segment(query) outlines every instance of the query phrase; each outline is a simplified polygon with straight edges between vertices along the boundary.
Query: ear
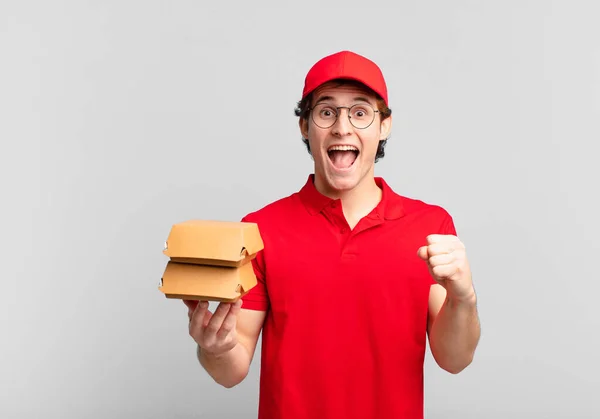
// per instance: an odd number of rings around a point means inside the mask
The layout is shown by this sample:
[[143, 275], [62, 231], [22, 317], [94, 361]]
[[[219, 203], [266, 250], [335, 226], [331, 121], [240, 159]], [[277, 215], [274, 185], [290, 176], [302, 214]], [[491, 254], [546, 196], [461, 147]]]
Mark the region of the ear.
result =
[[299, 118], [299, 126], [301, 133], [304, 138], [308, 139], [308, 121], [304, 118]]
[[380, 140], [383, 140], [389, 137], [392, 127], [392, 115], [390, 115], [390, 116], [381, 122], [380, 127], [381, 134], [380, 135]]

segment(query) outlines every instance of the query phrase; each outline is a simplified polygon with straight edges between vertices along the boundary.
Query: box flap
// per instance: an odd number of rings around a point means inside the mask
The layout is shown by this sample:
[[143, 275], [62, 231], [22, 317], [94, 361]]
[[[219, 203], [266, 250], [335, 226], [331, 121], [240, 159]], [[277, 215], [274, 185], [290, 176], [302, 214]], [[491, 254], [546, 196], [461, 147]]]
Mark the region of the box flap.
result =
[[188, 264], [169, 261], [162, 276], [159, 288], [168, 298], [193, 299], [202, 299], [210, 301], [235, 301], [245, 294], [258, 283], [251, 264], [246, 264], [237, 268]]
[[257, 253], [262, 250], [264, 245], [258, 229], [258, 225], [254, 223], [207, 220], [190, 220], [185, 222], [174, 224], [165, 244], [164, 254], [170, 257], [172, 261], [202, 264], [210, 264], [226, 266], [239, 266], [254, 258]]

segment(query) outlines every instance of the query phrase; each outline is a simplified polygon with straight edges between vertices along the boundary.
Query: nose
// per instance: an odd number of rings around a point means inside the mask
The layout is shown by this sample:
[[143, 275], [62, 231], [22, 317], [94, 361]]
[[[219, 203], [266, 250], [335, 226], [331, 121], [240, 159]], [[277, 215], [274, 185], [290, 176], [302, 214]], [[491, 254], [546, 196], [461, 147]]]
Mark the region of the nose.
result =
[[338, 135], [343, 136], [351, 134], [353, 129], [352, 125], [349, 119], [349, 110], [345, 108], [338, 109], [338, 113], [339, 111], [338, 117], [336, 121], [332, 127], [332, 133]]

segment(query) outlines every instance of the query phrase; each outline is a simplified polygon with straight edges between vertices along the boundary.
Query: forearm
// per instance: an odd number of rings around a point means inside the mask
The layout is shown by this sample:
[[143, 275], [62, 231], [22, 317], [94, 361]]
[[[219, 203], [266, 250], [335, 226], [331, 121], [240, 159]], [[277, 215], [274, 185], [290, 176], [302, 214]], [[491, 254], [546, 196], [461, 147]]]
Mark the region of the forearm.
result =
[[202, 366], [217, 383], [227, 388], [230, 388], [240, 383], [246, 376], [248, 372], [250, 363], [250, 357], [248, 352], [239, 341], [234, 348], [224, 354], [216, 356], [203, 351], [198, 347], [197, 352], [198, 360]]
[[458, 373], [468, 366], [472, 361], [480, 335], [480, 325], [477, 311], [475, 294], [471, 299], [458, 301], [447, 296], [432, 326], [430, 337], [430, 348], [437, 363], [444, 369], [452, 373]]

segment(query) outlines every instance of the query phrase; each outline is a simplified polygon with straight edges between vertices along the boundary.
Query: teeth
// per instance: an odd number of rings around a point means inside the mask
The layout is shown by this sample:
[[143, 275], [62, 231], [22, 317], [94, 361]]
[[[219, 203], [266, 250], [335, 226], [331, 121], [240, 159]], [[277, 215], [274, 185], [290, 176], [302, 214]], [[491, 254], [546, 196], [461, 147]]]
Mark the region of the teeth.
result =
[[333, 150], [340, 151], [358, 151], [358, 149], [356, 147], [347, 145], [336, 145], [338, 146], [333, 146], [328, 149], [328, 151], [335, 151]]

